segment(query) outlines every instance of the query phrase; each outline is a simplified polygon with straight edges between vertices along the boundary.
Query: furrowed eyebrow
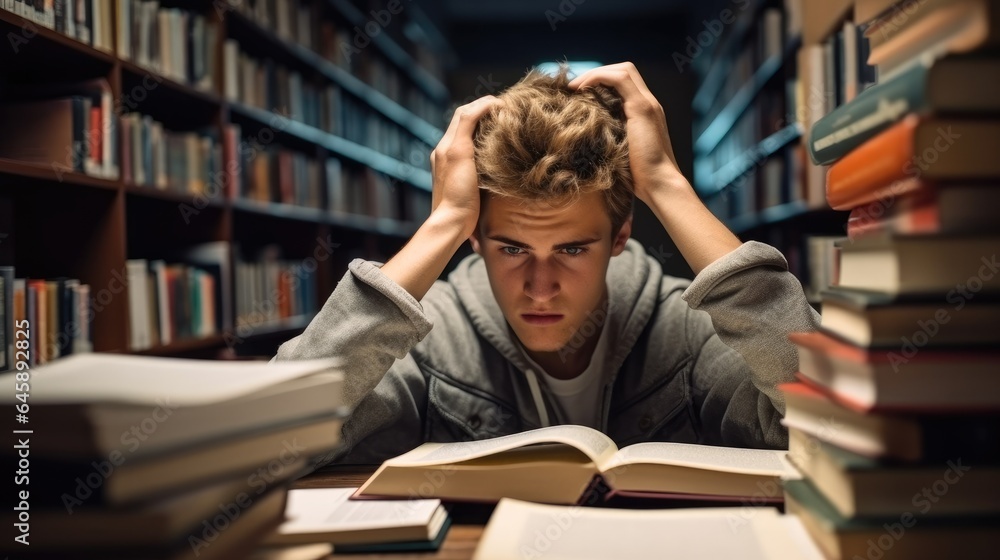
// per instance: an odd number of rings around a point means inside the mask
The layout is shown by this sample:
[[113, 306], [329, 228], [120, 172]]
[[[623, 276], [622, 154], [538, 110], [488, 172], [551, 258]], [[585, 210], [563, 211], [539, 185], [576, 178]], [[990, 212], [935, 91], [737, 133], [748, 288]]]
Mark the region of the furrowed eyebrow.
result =
[[[534, 249], [528, 244], [499, 235], [488, 235], [487, 238], [496, 241], [524, 249], [531, 250]], [[575, 247], [587, 245], [594, 243], [600, 240], [599, 238], [588, 238], [586, 239], [576, 240], [556, 245], [552, 248], [555, 250], [559, 250], [571, 247]]]

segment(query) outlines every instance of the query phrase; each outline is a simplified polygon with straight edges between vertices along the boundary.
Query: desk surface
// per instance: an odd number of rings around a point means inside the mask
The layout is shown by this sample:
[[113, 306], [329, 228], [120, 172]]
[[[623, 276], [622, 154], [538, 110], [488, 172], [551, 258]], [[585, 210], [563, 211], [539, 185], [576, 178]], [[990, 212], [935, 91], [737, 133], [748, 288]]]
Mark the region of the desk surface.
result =
[[[453, 523], [440, 549], [435, 552], [376, 554], [356, 554], [346, 555], [338, 554], [328, 557], [335, 560], [344, 559], [382, 559], [386, 560], [433, 559], [450, 560], [471, 559], [483, 531], [484, 523], [461, 522], [461, 517], [453, 516]], [[311, 474], [295, 482], [292, 488], [319, 488], [354, 487], [362, 485], [376, 469], [376, 465], [369, 467], [340, 467]]]

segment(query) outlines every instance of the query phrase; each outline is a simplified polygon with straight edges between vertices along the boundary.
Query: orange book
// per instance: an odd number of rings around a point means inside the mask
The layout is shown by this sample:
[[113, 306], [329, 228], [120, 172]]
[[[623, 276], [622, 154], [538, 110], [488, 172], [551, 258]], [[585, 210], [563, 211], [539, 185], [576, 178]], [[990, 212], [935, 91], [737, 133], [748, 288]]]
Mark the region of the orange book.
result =
[[913, 190], [920, 185], [898, 185], [908, 180], [935, 181], [974, 181], [1000, 176], [1000, 160], [995, 153], [996, 142], [1000, 137], [1000, 120], [985, 118], [946, 118], [909, 114], [901, 121], [864, 143], [830, 166], [827, 176], [827, 201], [833, 209], [848, 210], [874, 200], [873, 194], [885, 189]]
[[89, 140], [89, 158], [95, 165], [100, 166], [103, 164], [103, 137], [102, 112], [100, 106], [93, 106], [90, 111], [90, 125], [89, 129], [90, 135]]

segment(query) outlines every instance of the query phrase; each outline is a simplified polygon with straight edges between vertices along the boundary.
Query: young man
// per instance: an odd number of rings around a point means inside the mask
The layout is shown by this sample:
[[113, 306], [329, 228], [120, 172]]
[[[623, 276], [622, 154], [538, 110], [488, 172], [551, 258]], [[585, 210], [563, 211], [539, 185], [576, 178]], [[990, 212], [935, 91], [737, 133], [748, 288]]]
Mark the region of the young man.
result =
[[[786, 333], [816, 329], [817, 318], [781, 254], [767, 244], [741, 242], [705, 208], [677, 168], [662, 109], [630, 62], [590, 70], [572, 80], [532, 72], [497, 98], [490, 95], [459, 108], [431, 157], [433, 180], [432, 213], [402, 250], [384, 265], [356, 259], [309, 327], [279, 348], [276, 360], [342, 356], [347, 366], [346, 402], [355, 409], [343, 428], [344, 446], [329, 459], [345, 463], [378, 463], [427, 441], [445, 442], [488, 438], [555, 424], [584, 424], [601, 430], [622, 446], [641, 441], [673, 441], [762, 448], [787, 446], [787, 432], [779, 423], [785, 406], [776, 384], [793, 379], [798, 360]], [[630, 235], [633, 195], [652, 209], [697, 276], [693, 281], [669, 277]], [[476, 254], [464, 259], [445, 281], [437, 279], [457, 249], [468, 238]]]

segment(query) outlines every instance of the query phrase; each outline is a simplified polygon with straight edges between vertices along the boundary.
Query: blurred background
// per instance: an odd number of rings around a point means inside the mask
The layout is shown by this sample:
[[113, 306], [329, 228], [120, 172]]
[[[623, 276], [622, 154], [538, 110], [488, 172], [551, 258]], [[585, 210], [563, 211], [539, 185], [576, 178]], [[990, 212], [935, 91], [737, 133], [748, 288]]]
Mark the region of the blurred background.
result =
[[[273, 355], [279, 343], [302, 331], [355, 258], [385, 261], [399, 249], [430, 211], [429, 155], [457, 106], [515, 83], [530, 67], [566, 60], [579, 72], [600, 65], [632, 60], [665, 110], [678, 163], [707, 205], [744, 240], [759, 239], [780, 248], [814, 300], [833, 270], [834, 238], [844, 235], [847, 212], [830, 210], [824, 194], [825, 168], [811, 162], [803, 141], [809, 124], [875, 82], [875, 66], [868, 66], [866, 28], [850, 1], [816, 3], [799, 0], [580, 0], [463, 2], [458, 0], [182, 0], [99, 2], [40, 3], [2, 0], [0, 31], [7, 39], [0, 62], [0, 259], [9, 298], [48, 302], [49, 321], [36, 343], [40, 362], [78, 351], [108, 351], [196, 357], [259, 357]], [[638, 202], [634, 233], [667, 274], [690, 277], [692, 273], [655, 217]], [[467, 243], [451, 263], [470, 253]]]

